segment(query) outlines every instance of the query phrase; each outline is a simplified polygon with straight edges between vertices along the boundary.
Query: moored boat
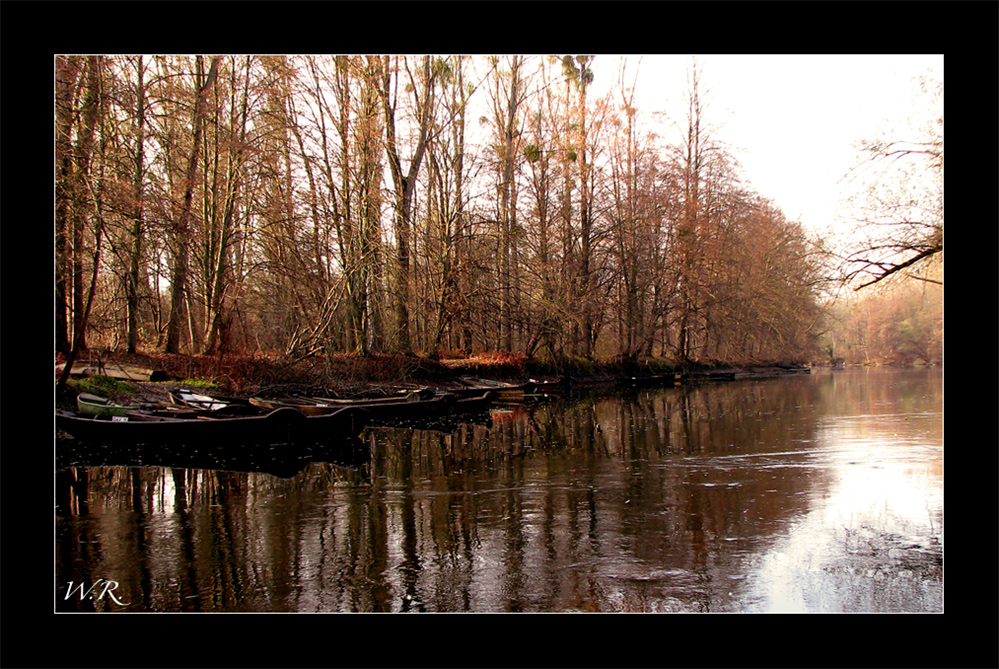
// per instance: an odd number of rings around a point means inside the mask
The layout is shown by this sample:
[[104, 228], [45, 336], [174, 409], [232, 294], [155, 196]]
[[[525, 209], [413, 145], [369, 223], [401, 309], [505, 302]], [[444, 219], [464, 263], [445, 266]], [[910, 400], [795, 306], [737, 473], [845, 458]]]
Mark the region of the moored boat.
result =
[[453, 409], [454, 414], [468, 414], [481, 413], [487, 411], [493, 403], [496, 394], [495, 391], [489, 390], [477, 395], [456, 398]]
[[305, 399], [313, 399], [319, 402], [323, 402], [332, 404], [351, 405], [392, 402], [411, 402], [432, 399], [439, 394], [431, 388], [425, 388], [401, 390], [395, 393], [371, 395], [363, 395], [351, 397], [310, 397]]
[[88, 393], [81, 393], [77, 398], [77, 405], [78, 411], [82, 414], [98, 416], [123, 416], [139, 407], [134, 406], [117, 404], [105, 398]]
[[677, 385], [681, 383], [683, 376], [679, 373], [666, 373], [643, 376], [625, 376], [621, 377], [619, 383], [626, 386], [641, 387], [654, 386]]
[[567, 388], [569, 384], [567, 379], [562, 379], [551, 381], [541, 381], [533, 379], [529, 381], [535, 385], [534, 391], [536, 394], [549, 395], [557, 395], [562, 393]]
[[333, 403], [312, 398], [291, 397], [275, 398], [251, 397], [248, 401], [251, 405], [265, 411], [273, 411], [284, 408], [293, 408], [308, 416], [318, 416], [331, 414], [343, 408], [343, 405]]
[[368, 422], [368, 412], [361, 408], [347, 407], [333, 413], [320, 416], [307, 416], [294, 408], [282, 408], [261, 416], [210, 418], [174, 418], [136, 411], [131, 411], [122, 416], [88, 416], [62, 411], [56, 412], [56, 427], [78, 439], [110, 444], [153, 444], [176, 443], [203, 444], [276, 444], [330, 441], [339, 438], [356, 437]]
[[169, 393], [172, 403], [167, 409], [192, 410], [197, 413], [212, 416], [238, 416], [255, 415], [261, 413], [260, 409], [252, 405], [248, 400], [239, 398], [210, 396], [196, 393], [187, 389], [180, 389]]
[[538, 384], [531, 382], [517, 384], [476, 377], [462, 377], [461, 381], [466, 385], [465, 391], [480, 392], [487, 390], [495, 391], [497, 401], [510, 401], [519, 402], [524, 400], [527, 396], [535, 393]]
[[428, 399], [405, 401], [374, 402], [354, 405], [369, 412], [373, 424], [385, 424], [399, 421], [432, 420], [453, 413], [459, 403], [459, 398], [451, 394], [444, 394]]
[[175, 403], [190, 406], [188, 407], [209, 411], [217, 411], [225, 408], [229, 404], [205, 395], [198, 394], [186, 389], [180, 389], [169, 394]]
[[348, 408], [362, 409], [367, 412], [372, 421], [382, 422], [400, 420], [410, 420], [420, 418], [434, 418], [451, 412], [457, 404], [457, 398], [449, 393], [431, 399], [395, 398], [383, 398], [377, 399], [340, 401], [331, 399], [302, 397], [284, 398], [250, 398], [250, 402], [257, 407], [271, 411], [284, 408], [292, 408], [312, 416], [322, 416]]

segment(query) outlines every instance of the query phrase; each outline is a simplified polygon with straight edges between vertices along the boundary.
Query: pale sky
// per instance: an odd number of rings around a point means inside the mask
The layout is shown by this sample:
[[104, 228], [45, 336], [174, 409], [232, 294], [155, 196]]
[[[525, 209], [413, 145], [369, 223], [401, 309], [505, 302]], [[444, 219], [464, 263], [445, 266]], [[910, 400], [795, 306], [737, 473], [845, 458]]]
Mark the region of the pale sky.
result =
[[[943, 55], [696, 55], [702, 70], [702, 100], [707, 89], [705, 118], [742, 165], [746, 177], [758, 193], [773, 200], [787, 216], [819, 231], [836, 222], [836, 204], [841, 194], [838, 182], [854, 163], [853, 142], [876, 135], [888, 119], [905, 120], [911, 105], [911, 79], [933, 67], [942, 80]], [[629, 80], [637, 69], [636, 104], [643, 112], [664, 111], [678, 121], [684, 118], [683, 104], [691, 55], [633, 55], [627, 55]], [[619, 68], [616, 55], [598, 55], [596, 62], [608, 68], [595, 70], [604, 85], [612, 86]]]

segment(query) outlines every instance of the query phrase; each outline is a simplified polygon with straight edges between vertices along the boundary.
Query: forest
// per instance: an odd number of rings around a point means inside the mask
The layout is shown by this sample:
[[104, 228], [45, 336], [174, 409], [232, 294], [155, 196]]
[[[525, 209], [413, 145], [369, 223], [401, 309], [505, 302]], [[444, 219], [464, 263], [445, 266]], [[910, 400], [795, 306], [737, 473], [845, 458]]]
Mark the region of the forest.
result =
[[[735, 155], [714, 135], [696, 62], [688, 71], [684, 117], [671, 119], [667, 135], [638, 107], [625, 69], [601, 96], [594, 93], [593, 56], [433, 56], [429, 55], [217, 56], [80, 55], [55, 57], [55, 347], [58, 355], [77, 355], [89, 347], [186, 355], [367, 356], [386, 353], [440, 358], [490, 351], [556, 360], [661, 358], [682, 363], [834, 360], [848, 349], [846, 315], [831, 323], [829, 253], [825, 245], [745, 180]], [[924, 362], [938, 361], [942, 312], [911, 347]], [[910, 334], [923, 325], [910, 319]]]

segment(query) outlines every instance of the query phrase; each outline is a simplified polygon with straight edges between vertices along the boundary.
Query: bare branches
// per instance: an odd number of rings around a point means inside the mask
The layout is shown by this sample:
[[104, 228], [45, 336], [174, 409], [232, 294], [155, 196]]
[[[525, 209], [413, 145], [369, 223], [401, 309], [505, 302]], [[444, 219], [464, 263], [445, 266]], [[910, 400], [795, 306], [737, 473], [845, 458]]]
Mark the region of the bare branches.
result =
[[843, 283], [856, 283], [855, 291], [871, 286], [891, 277], [909, 276], [933, 283], [940, 281], [902, 270], [928, 267], [943, 252], [943, 148], [941, 96], [943, 83], [921, 80], [909, 126], [900, 130], [916, 140], [904, 140], [885, 136], [858, 142], [859, 159], [857, 165], [846, 177], [851, 190], [847, 203], [847, 214], [857, 226], [840, 257]]
[[[920, 251], [906, 260], [896, 263], [876, 260], [864, 257], [850, 258], [849, 262], [855, 264], [859, 263], [861, 267], [847, 274], [845, 278], [848, 282], [863, 274], [870, 274], [873, 278], [857, 286], [855, 291], [879, 282], [905, 269], [931, 257], [943, 250], [942, 243]], [[906, 275], [925, 281], [942, 285], [941, 281], [908, 274]], [[904, 249], [911, 252], [916, 249]], [[870, 250], [879, 250], [877, 247]]]
[[[799, 349], [811, 334], [810, 268], [795, 227], [740, 184], [736, 158], [712, 135], [695, 67], [689, 113], [675, 147], [645, 128], [634, 90], [621, 78], [619, 95], [596, 96], [592, 56], [481, 58], [480, 78], [473, 57], [373, 56], [241, 57], [156, 56], [146, 62], [111, 56], [95, 82], [85, 59], [58, 60], [57, 152], [60, 285], [70, 290], [73, 278], [92, 281], [93, 321], [104, 337], [142, 344], [189, 351], [254, 349], [296, 355], [464, 350], [505, 349], [559, 357], [768, 355]], [[100, 237], [100, 267], [74, 277], [68, 254]], [[94, 181], [77, 191], [87, 152], [94, 154]], [[89, 104], [102, 81], [111, 94], [100, 108]], [[883, 150], [913, 153], [934, 148], [900, 144]], [[482, 113], [490, 126], [466, 127], [467, 119]], [[98, 203], [108, 222], [97, 221], [87, 203]], [[78, 244], [71, 236], [75, 220], [85, 228]], [[162, 315], [173, 312], [168, 332]]]

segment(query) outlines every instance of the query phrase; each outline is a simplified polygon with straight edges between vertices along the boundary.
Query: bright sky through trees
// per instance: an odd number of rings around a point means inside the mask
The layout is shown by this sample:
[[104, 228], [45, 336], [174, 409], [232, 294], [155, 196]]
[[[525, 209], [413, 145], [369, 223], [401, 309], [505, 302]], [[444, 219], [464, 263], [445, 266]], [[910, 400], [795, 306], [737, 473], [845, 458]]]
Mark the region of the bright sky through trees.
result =
[[[874, 136], [905, 120], [911, 111], [913, 78], [933, 70], [942, 81], [943, 55], [749, 55], [696, 55], [702, 70], [708, 122], [716, 128], [715, 136], [728, 144], [755, 190], [773, 201], [789, 216], [820, 232], [837, 222], [836, 210], [841, 191], [839, 182], [856, 161], [854, 142]], [[688, 55], [628, 54], [627, 81], [631, 81], [638, 70], [636, 90], [638, 105], [645, 113], [666, 111], [669, 122], [682, 121], [687, 77], [693, 57]], [[595, 66], [601, 86], [613, 86], [620, 68], [617, 55], [600, 55]]]

